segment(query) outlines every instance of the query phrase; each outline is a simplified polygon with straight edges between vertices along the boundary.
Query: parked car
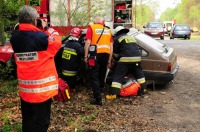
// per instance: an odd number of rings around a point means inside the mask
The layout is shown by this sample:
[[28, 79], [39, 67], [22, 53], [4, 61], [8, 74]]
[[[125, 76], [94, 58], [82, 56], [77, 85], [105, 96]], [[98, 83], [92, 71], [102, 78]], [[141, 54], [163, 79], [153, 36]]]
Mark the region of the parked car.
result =
[[173, 80], [178, 72], [179, 68], [179, 65], [177, 59], [177, 55], [174, 49], [143, 33], [139, 31], [135, 30], [129, 30], [131, 31], [127, 34], [131, 36], [132, 36], [136, 39], [137, 43], [140, 48], [142, 55], [142, 59], [141, 63], [144, 71], [145, 77], [147, 81], [147, 84], [166, 84]]
[[12, 75], [15, 76], [16, 76], [15, 71], [15, 63], [13, 57], [13, 50], [10, 44], [6, 44], [4, 45], [0, 45], [0, 78], [7, 78]]
[[186, 24], [178, 24], [174, 25], [174, 26], [170, 32], [170, 39], [179, 38], [181, 38], [188, 39], [186, 38], [190, 39], [191, 35], [191, 33], [190, 26]]
[[[140, 48], [142, 55], [142, 65], [147, 83], [148, 84], [152, 84], [150, 83], [157, 84], [164, 84], [169, 82], [173, 80], [175, 77], [179, 69], [179, 66], [177, 61], [177, 57], [176, 53], [174, 49], [166, 45], [165, 45], [149, 36], [137, 30], [132, 30], [127, 34], [132, 36], [136, 39], [137, 43]], [[62, 48], [63, 50], [62, 46], [55, 57], [55, 60], [58, 73], [62, 72], [60, 68], [61, 64], [61, 60]], [[85, 65], [84, 66], [84, 62], [81, 68], [81, 73], [80, 77], [87, 77], [86, 74], [87, 74]], [[80, 40], [81, 43], [83, 47], [85, 43], [85, 37], [86, 31], [84, 28], [82, 36]], [[13, 47], [9, 46], [10, 51], [8, 54], [11, 54], [7, 58], [7, 60], [4, 60], [2, 63], [6, 64], [6, 62], [11, 57], [13, 53], [12, 48]], [[110, 82], [112, 78], [112, 73], [113, 69], [111, 69], [106, 79], [106, 82]], [[1, 50], [0, 49], [0, 54], [1, 54], [0, 58], [2, 58], [3, 54], [7, 54], [6, 53]], [[64, 38], [62, 42], [64, 43], [69, 40], [67, 35], [66, 38]]]
[[164, 28], [162, 23], [160, 22], [148, 22], [146, 26], [143, 26], [144, 29], [144, 33], [154, 38], [159, 38], [163, 40], [164, 38]]

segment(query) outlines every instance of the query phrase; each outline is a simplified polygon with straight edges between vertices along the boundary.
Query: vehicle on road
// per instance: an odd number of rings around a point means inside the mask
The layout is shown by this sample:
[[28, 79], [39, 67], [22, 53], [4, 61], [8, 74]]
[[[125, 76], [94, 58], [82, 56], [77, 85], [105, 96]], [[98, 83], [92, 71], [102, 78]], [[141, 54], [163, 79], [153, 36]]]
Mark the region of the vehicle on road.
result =
[[[141, 32], [137, 30], [129, 30], [131, 31], [127, 34], [132, 36], [136, 39], [137, 43], [140, 48], [142, 55], [142, 61], [141, 61], [147, 83], [148, 84], [152, 84], [150, 83], [157, 84], [164, 84], [169, 82], [173, 80], [175, 77], [179, 69], [179, 66], [177, 61], [177, 57], [176, 53], [174, 49], [164, 44]], [[13, 59], [12, 58], [13, 51], [11, 46], [3, 46], [0, 48], [4, 49], [4, 47], [7, 47], [7, 51], [10, 51], [7, 53], [2, 50], [0, 50], [0, 59], [2, 64], [6, 65], [6, 63], [9, 59]], [[62, 46], [61, 48], [58, 52], [55, 58], [56, 65], [58, 73], [60, 72], [61, 61], [60, 61], [62, 54]], [[84, 29], [80, 40], [83, 47], [85, 43], [85, 35], [87, 31], [88, 30]], [[113, 71], [111, 68], [110, 72], [107, 77], [106, 81], [110, 83], [112, 72]], [[86, 75], [79, 75], [82, 77], [86, 77], [87, 72], [81, 70], [81, 74], [85, 74]], [[63, 40], [62, 42], [64, 43], [69, 40], [67, 35]], [[7, 58], [3, 60], [2, 58], [4, 54], [8, 56]], [[83, 67], [80, 69], [85, 70]]]
[[170, 39], [179, 38], [190, 39], [191, 35], [191, 33], [190, 26], [186, 24], [178, 24], [174, 25], [174, 26], [170, 32]]
[[174, 21], [163, 21], [164, 33], [169, 35], [170, 32], [173, 27], [174, 23]]
[[164, 40], [164, 28], [162, 23], [160, 22], [148, 22], [146, 26], [143, 26], [144, 30], [144, 33], [154, 38], [159, 38], [163, 40]]

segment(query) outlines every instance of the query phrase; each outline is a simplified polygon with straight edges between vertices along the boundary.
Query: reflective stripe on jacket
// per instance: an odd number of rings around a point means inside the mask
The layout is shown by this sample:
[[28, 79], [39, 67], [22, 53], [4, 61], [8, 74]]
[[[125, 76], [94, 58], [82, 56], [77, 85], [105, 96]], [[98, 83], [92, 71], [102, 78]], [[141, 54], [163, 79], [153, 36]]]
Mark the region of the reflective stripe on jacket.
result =
[[[93, 24], [92, 26], [91, 24], [92, 34], [92, 38], [91, 45], [96, 45], [97, 47], [97, 53], [106, 53], [110, 54], [110, 48], [111, 42], [110, 42], [112, 35], [110, 29], [107, 28], [100, 24]], [[99, 38], [103, 29], [104, 27], [104, 31], [99, 41], [98, 40], [98, 44], [97, 41]]]
[[74, 76], [79, 72], [77, 71], [71, 71], [63, 70], [62, 73], [63, 75], [68, 76]]
[[58, 93], [58, 77], [54, 61], [54, 57], [57, 52], [61, 46], [61, 40], [59, 34], [55, 30], [50, 28], [45, 32], [42, 31], [36, 27], [30, 24], [19, 24], [19, 31], [15, 32], [11, 38], [11, 43], [15, 54], [15, 58], [17, 66], [17, 71], [19, 90], [20, 97], [27, 102], [36, 103], [43, 102], [54, 96]]

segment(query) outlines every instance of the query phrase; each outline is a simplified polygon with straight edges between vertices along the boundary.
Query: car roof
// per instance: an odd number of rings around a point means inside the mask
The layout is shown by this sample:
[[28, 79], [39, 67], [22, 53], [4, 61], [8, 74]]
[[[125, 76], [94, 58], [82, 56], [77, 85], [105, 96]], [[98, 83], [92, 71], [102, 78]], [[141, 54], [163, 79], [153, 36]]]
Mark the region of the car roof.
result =
[[190, 26], [187, 24], [176, 24], [173, 26]]

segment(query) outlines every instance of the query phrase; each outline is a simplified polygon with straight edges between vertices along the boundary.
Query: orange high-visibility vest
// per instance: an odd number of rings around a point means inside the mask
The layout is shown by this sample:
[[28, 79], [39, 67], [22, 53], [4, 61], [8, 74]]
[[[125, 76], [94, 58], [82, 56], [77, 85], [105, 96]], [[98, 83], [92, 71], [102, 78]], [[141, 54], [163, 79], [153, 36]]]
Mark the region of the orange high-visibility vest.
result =
[[[19, 45], [21, 44], [14, 41], [19, 39], [13, 37], [13, 42], [11, 42], [14, 49], [15, 55], [15, 59], [17, 66], [17, 75], [18, 79], [19, 91], [20, 96], [24, 101], [34, 103], [38, 103], [43, 102], [49, 99], [58, 94], [58, 76], [55, 65], [54, 61], [54, 57], [57, 51], [60, 49], [61, 45], [61, 40], [59, 35], [58, 32], [54, 31], [53, 29], [49, 29], [46, 33], [50, 34], [46, 38], [45, 42], [47, 43], [46, 49], [42, 50], [32, 49], [31, 48], [32, 45], [29, 46], [31, 51], [29, 52], [25, 51], [19, 52], [19, 50], [16, 46], [17, 44]], [[30, 25], [22, 24], [21, 25], [20, 29], [25, 32], [29, 33], [29, 30], [34, 33], [35, 32], [40, 32], [36, 27]], [[42, 44], [37, 42], [36, 45], [40, 46], [39, 48], [43, 45], [40, 45]], [[31, 39], [27, 41], [33, 42], [31, 41], [35, 39]], [[21, 39], [23, 39], [23, 36], [21, 36]], [[41, 31], [41, 34], [45, 34], [43, 33]], [[28, 42], [27, 45], [29, 45]]]
[[91, 45], [95, 45], [97, 46], [97, 53], [106, 53], [110, 54], [110, 48], [111, 42], [110, 42], [112, 35], [111, 30], [106, 27], [104, 27], [104, 31], [100, 39], [97, 44], [96, 43], [100, 36], [103, 29], [103, 25], [99, 24], [93, 24], [92, 26], [91, 24], [92, 32], [92, 36]]

